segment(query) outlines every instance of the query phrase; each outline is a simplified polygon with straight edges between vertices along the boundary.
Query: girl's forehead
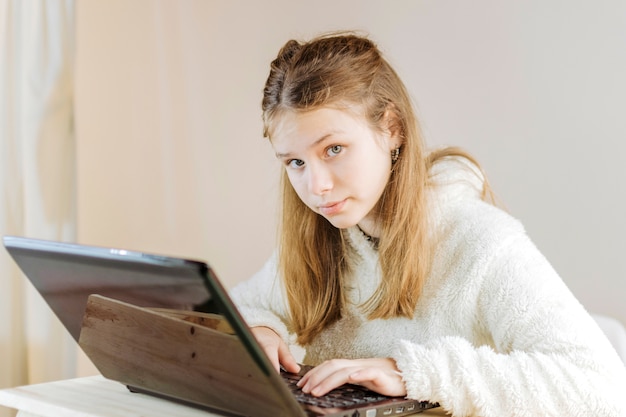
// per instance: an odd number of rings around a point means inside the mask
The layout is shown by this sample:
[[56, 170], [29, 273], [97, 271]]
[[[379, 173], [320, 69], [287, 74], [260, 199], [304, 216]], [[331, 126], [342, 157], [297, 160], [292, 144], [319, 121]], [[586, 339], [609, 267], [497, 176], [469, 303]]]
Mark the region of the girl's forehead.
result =
[[307, 131], [323, 129], [331, 126], [336, 127], [347, 126], [358, 124], [367, 124], [363, 110], [357, 106], [345, 106], [333, 105], [304, 110], [285, 109], [274, 115], [268, 125], [268, 131], [271, 142], [286, 134], [290, 135], [297, 131], [303, 130]]
[[364, 117], [342, 109], [324, 107], [304, 112], [289, 112], [282, 114], [280, 118], [276, 119], [273, 128], [270, 132], [270, 137], [272, 141], [278, 141], [295, 137], [313, 137], [357, 129], [362, 129], [368, 126]]

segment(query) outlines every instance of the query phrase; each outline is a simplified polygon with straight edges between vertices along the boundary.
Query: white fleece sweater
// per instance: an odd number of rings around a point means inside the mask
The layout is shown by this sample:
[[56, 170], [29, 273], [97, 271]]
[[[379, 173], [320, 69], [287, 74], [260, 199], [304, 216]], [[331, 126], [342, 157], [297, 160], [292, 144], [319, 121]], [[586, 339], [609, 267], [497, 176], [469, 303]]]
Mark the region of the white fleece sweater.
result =
[[[409, 398], [437, 402], [447, 411], [456, 416], [504, 417], [509, 416], [626, 416], [626, 368], [600, 329], [527, 236], [521, 224], [503, 211], [482, 201], [478, 195], [483, 183], [460, 160], [438, 164], [436, 177], [439, 184], [432, 198], [432, 216], [439, 238], [432, 270], [416, 307], [413, 319], [368, 320], [359, 307], [371, 296], [381, 279], [377, 252], [356, 227], [343, 231], [353, 251], [354, 273], [346, 283], [348, 304], [340, 320], [322, 333], [306, 350], [304, 363], [315, 364], [334, 358], [392, 357], [401, 370]], [[233, 289], [232, 296], [250, 326], [269, 326], [290, 343], [288, 311], [276, 265], [276, 258], [272, 257], [256, 275]]]

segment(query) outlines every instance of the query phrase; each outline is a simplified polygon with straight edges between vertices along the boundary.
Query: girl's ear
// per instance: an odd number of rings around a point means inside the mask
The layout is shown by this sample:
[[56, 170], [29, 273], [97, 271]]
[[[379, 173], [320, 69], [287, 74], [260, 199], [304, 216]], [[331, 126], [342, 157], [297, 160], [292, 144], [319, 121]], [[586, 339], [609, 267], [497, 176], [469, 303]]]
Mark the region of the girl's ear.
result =
[[399, 148], [402, 144], [401, 123], [393, 104], [389, 104], [383, 116], [383, 121], [382, 125], [388, 135], [389, 143], [389, 151]]

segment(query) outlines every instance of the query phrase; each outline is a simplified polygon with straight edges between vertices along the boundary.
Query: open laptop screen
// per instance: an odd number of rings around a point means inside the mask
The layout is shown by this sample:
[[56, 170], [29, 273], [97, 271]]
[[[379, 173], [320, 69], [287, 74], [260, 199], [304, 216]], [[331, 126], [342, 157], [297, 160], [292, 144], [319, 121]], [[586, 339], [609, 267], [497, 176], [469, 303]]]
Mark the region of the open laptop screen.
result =
[[142, 307], [152, 307], [211, 312], [213, 308], [210, 304], [211, 297], [203, 278], [206, 274], [206, 263], [123, 250], [8, 236], [4, 236], [4, 245], [28, 278], [76, 341], [79, 339], [82, 321], [89, 294], [98, 294]]

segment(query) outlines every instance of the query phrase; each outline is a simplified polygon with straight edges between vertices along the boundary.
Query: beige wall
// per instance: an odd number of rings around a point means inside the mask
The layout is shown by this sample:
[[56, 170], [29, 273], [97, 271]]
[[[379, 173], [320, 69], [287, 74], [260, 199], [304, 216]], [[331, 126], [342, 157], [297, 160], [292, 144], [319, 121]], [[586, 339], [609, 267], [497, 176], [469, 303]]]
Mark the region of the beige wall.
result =
[[256, 272], [274, 247], [278, 166], [266, 141], [261, 137], [260, 94], [270, 61], [288, 37], [305, 38], [322, 31], [345, 28], [365, 30], [377, 41], [404, 78], [416, 101], [429, 144], [454, 144], [466, 147], [482, 161], [497, 191], [511, 213], [523, 221], [530, 234], [580, 300], [593, 312], [611, 314], [626, 322], [625, 204], [626, 128], [626, 47], [626, 3], [618, 0], [588, 1], [398, 1], [206, 1], [88, 0], [77, 2], [77, 75], [76, 86], [79, 187], [79, 240], [85, 243], [111, 245], [209, 260], [228, 287]]

